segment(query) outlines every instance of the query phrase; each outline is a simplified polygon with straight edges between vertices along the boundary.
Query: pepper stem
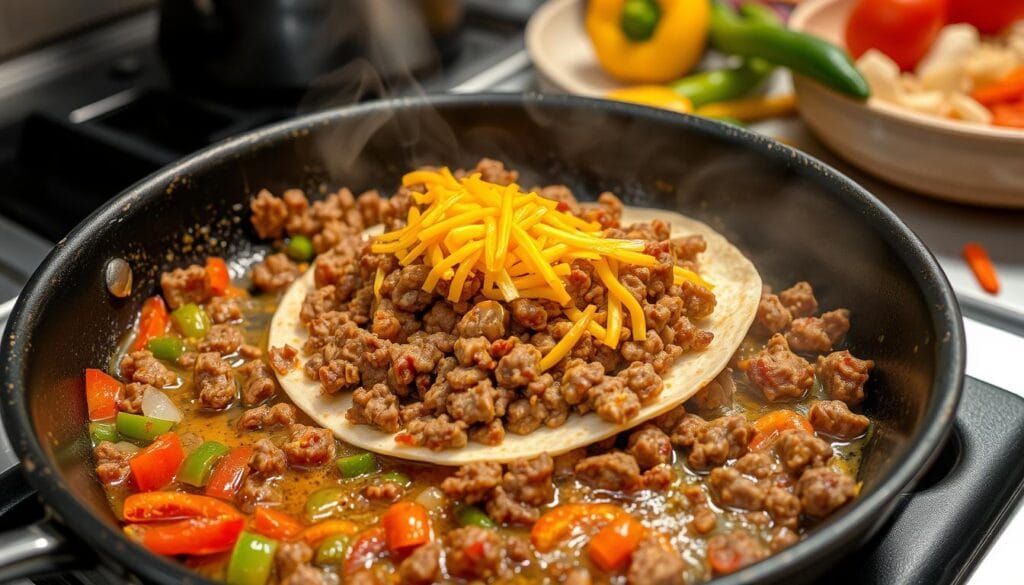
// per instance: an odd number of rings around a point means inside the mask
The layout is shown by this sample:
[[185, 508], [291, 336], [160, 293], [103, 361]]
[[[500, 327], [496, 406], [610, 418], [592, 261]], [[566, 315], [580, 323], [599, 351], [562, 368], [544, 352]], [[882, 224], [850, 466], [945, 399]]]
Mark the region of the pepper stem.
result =
[[624, 35], [633, 42], [644, 42], [653, 36], [661, 17], [661, 8], [656, 0], [625, 0], [622, 11], [620, 25]]

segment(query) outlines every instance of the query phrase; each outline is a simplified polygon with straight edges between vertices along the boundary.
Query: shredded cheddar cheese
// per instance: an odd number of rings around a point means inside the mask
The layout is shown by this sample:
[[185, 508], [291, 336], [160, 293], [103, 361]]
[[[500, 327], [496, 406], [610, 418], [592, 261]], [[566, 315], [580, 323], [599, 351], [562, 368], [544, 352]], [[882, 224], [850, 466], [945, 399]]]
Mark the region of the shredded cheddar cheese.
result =
[[[416, 170], [403, 176], [403, 186], [423, 185], [424, 191], [411, 193], [415, 204], [409, 210], [406, 226], [378, 236], [370, 248], [376, 254], [393, 254], [403, 267], [420, 261], [431, 268], [422, 289], [432, 293], [441, 281], [448, 283], [447, 300], [459, 302], [465, 283], [478, 272], [482, 277], [481, 294], [486, 298], [510, 302], [517, 298], [544, 299], [558, 303], [574, 326], [542, 360], [542, 369], [548, 369], [565, 357], [585, 331], [614, 349], [620, 344], [625, 313], [629, 315], [630, 329], [626, 336], [640, 341], [646, 338], [646, 321], [642, 305], [619, 279], [619, 266], [627, 265], [654, 267], [658, 262], [653, 255], [644, 253], [645, 241], [605, 238], [600, 225], [559, 210], [559, 203], [522, 190], [516, 185], [499, 185], [482, 180], [479, 172], [458, 180], [446, 167], [439, 170]], [[578, 259], [590, 261], [607, 292], [607, 308], [602, 324], [594, 319], [597, 309], [592, 305], [582, 312], [574, 305], [565, 284], [572, 272], [571, 261]], [[676, 266], [672, 274], [675, 285], [689, 282], [711, 288], [710, 284], [693, 271]], [[379, 301], [384, 274], [378, 269], [372, 290]]]

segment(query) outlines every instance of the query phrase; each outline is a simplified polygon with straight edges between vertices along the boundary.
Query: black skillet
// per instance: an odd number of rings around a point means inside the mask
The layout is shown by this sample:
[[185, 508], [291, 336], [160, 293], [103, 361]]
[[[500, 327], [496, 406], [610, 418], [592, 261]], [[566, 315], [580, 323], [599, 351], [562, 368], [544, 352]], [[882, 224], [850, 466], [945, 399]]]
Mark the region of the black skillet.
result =
[[[15, 567], [0, 567], [0, 581], [19, 572], [61, 569], [69, 558], [99, 566], [110, 576], [166, 583], [201, 580], [182, 565], [148, 553], [122, 536], [93, 474], [82, 384], [82, 369], [105, 364], [119, 340], [129, 330], [143, 299], [156, 291], [159, 271], [214, 253], [244, 264], [261, 251], [248, 222], [247, 200], [261, 188], [302, 187], [313, 193], [347, 184], [354, 190], [392, 187], [404, 171], [419, 164], [471, 165], [482, 156], [501, 158], [522, 172], [522, 185], [564, 183], [588, 198], [611, 189], [631, 204], [677, 210], [711, 223], [751, 257], [768, 283], [777, 287], [802, 279], [812, 281], [823, 307], [847, 306], [854, 312], [848, 348], [877, 362], [864, 409], [879, 424], [861, 468], [862, 494], [852, 505], [790, 548], [717, 583], [807, 582], [876, 531], [892, 512], [897, 496], [920, 477], [949, 432], [961, 391], [965, 346], [959, 311], [948, 283], [932, 256], [912, 232], [873, 196], [823, 163], [764, 137], [720, 123], [623, 104], [570, 97], [494, 95], [383, 101], [315, 114], [253, 132], [212, 147], [152, 175], [107, 203], [61, 241], [27, 284], [11, 316], [0, 352], [3, 420], [27, 478], [51, 513], [42, 524], [0, 535], [0, 558], [20, 558]], [[129, 298], [115, 298], [105, 285], [104, 268], [115, 257], [129, 261], [135, 282]], [[30, 545], [13, 556], [16, 545]]]

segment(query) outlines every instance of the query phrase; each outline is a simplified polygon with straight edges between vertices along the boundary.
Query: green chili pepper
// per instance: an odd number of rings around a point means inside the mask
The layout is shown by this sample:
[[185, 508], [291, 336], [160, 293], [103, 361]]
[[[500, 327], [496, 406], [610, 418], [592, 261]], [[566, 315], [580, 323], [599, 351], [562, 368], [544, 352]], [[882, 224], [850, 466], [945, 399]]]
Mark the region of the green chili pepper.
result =
[[211, 325], [210, 318], [202, 308], [195, 304], [191, 303], [181, 306], [173, 311], [171, 315], [179, 330], [188, 337], [197, 338], [201, 338], [205, 336]]
[[219, 459], [230, 451], [229, 447], [214, 441], [206, 441], [188, 455], [183, 462], [176, 476], [178, 481], [197, 487], [204, 487], [208, 481], [213, 468]]
[[345, 457], [343, 457], [336, 460], [336, 465], [341, 474], [345, 478], [353, 478], [372, 473], [377, 471], [377, 462], [374, 454], [367, 452]]
[[314, 561], [316, 565], [320, 566], [331, 565], [338, 565], [344, 562], [349, 546], [349, 537], [342, 534], [337, 534], [326, 538], [320, 543], [317, 549]]
[[400, 485], [403, 487], [408, 487], [412, 482], [411, 478], [407, 475], [399, 471], [390, 471], [380, 475], [378, 478], [378, 483], [392, 483]]
[[290, 238], [285, 251], [287, 256], [298, 262], [308, 261], [312, 259], [315, 253], [312, 242], [308, 237], [301, 235], [295, 235]]
[[169, 361], [175, 361], [184, 353], [185, 349], [184, 343], [179, 337], [171, 335], [151, 338], [147, 343], [147, 348], [156, 358]]
[[339, 515], [342, 511], [341, 501], [346, 492], [340, 487], [326, 487], [317, 490], [308, 496], [305, 506], [305, 513], [306, 517], [310, 523], [318, 522]]
[[486, 528], [495, 528], [496, 524], [485, 512], [473, 505], [460, 505], [455, 510], [457, 521], [462, 526], [476, 526]]
[[867, 82], [857, 70], [847, 54], [842, 48], [816, 37], [767, 24], [755, 18], [741, 18], [725, 5], [712, 1], [710, 33], [711, 45], [723, 52], [753, 58], [760, 58], [816, 80], [844, 94], [863, 99], [868, 98], [870, 91]]
[[174, 421], [171, 421], [123, 412], [118, 412], [116, 419], [116, 429], [118, 433], [132, 439], [143, 441], [150, 442], [158, 436], [169, 431], [175, 425]]
[[625, 0], [622, 9], [620, 24], [623, 34], [630, 40], [634, 42], [643, 42], [653, 36], [661, 17], [661, 11], [658, 3], [653, 0]]
[[102, 441], [117, 442], [119, 439], [117, 428], [115, 423], [96, 422], [89, 422], [89, 428], [90, 436], [94, 445], [98, 445]]
[[277, 541], [260, 535], [248, 532], [242, 532], [237, 540], [230, 557], [227, 570], [226, 583], [230, 585], [263, 585], [269, 578], [273, 564], [274, 555], [278, 545]]

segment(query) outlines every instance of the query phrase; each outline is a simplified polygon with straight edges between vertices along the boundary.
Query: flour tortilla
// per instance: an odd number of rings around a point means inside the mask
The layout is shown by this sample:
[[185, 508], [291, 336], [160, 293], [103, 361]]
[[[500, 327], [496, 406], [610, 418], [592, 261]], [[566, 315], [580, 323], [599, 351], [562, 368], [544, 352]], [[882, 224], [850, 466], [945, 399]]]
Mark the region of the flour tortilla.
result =
[[[664, 376], [664, 390], [655, 402], [642, 408], [637, 416], [622, 424], [609, 423], [591, 412], [585, 415], [571, 414], [565, 424], [557, 428], [542, 427], [527, 435], [507, 433], [501, 445], [489, 446], [471, 441], [464, 448], [435, 451], [423, 447], [402, 445], [395, 441], [395, 436], [368, 425], [356, 425], [346, 419], [345, 414], [352, 405], [351, 391], [333, 395], [323, 394], [319, 381], [309, 379], [301, 368], [294, 368], [285, 375], [277, 374], [281, 386], [296, 405], [320, 425], [331, 430], [342, 441], [376, 453], [400, 458], [453, 466], [485, 461], [506, 462], [520, 457], [531, 458], [544, 452], [555, 455], [590, 444], [640, 424], [683, 403], [720, 373], [741, 343], [754, 318], [761, 294], [761, 279], [754, 265], [722, 236], [705, 224], [670, 211], [627, 207], [622, 216], [622, 225], [659, 219], [670, 223], [673, 236], [701, 234], [707, 242], [707, 249], [700, 259], [700, 275], [714, 284], [717, 303], [713, 314], [696, 324], [714, 334], [714, 340], [706, 350], [684, 354]], [[286, 344], [302, 349], [308, 335], [299, 317], [302, 304], [308, 292], [314, 289], [314, 269], [310, 268], [285, 294], [272, 320], [268, 346], [280, 347]]]

